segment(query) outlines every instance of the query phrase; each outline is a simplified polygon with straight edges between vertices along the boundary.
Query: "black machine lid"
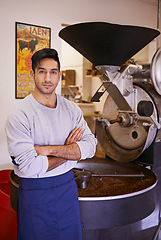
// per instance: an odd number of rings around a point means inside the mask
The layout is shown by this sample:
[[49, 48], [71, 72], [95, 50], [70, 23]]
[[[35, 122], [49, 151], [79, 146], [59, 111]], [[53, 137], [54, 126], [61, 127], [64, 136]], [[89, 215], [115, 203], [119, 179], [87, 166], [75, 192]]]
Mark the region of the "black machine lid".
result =
[[63, 29], [59, 32], [59, 36], [74, 48], [86, 58], [96, 66], [101, 65], [105, 65], [120, 66], [123, 64], [143, 48], [161, 33], [156, 30], [149, 28], [137, 26], [112, 24], [105, 22], [84, 22], [86, 23], [81, 23], [69, 26]]

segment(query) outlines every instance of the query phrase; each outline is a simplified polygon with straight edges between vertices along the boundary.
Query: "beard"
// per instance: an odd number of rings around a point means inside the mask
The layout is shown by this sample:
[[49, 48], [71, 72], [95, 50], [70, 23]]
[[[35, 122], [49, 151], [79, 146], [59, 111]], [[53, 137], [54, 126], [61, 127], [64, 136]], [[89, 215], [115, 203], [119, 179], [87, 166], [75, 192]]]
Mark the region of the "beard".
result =
[[35, 86], [40, 93], [45, 94], [52, 94], [55, 90], [56, 86], [53, 86], [55, 85], [49, 82], [50, 83], [43, 82], [45, 83], [37, 84], [35, 81]]

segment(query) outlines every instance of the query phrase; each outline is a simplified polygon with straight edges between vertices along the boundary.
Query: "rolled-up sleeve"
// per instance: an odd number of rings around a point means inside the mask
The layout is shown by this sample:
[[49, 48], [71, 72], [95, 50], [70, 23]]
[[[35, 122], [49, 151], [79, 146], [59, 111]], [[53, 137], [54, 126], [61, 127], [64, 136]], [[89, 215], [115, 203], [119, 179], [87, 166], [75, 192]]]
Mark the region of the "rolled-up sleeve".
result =
[[80, 149], [81, 155], [81, 156], [80, 160], [88, 158], [92, 158], [94, 156], [96, 149], [97, 140], [93, 137], [90, 135], [88, 135], [84, 137], [81, 141], [75, 143], [79, 144], [78, 145]]
[[76, 142], [80, 148], [81, 156], [80, 160], [83, 159], [90, 158], [94, 156], [96, 150], [97, 140], [94, 135], [89, 128], [86, 121], [84, 119], [83, 114], [81, 110], [79, 110], [79, 113], [77, 117], [77, 122], [78, 126], [82, 128], [83, 132], [83, 133], [82, 137], [80, 141]]
[[8, 146], [8, 150], [11, 157], [15, 166], [15, 170], [19, 171], [19, 175], [21, 175], [25, 177], [35, 177], [46, 172], [48, 167], [48, 158], [45, 156], [37, 155], [37, 154], [34, 147], [34, 143], [31, 136], [31, 132], [27, 118], [24, 117], [21, 112], [18, 112], [20, 118], [16, 118], [16, 114], [8, 118], [5, 129], [6, 131]]

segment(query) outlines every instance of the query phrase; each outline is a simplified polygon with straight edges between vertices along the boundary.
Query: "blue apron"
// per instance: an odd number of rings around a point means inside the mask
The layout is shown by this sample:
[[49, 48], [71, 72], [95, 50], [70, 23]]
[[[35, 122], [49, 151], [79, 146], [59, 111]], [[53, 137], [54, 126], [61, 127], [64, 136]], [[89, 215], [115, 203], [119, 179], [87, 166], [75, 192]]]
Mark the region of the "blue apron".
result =
[[20, 178], [20, 182], [18, 202], [18, 235], [17, 239], [20, 240], [81, 240], [82, 238], [81, 228], [80, 213], [78, 197], [77, 188], [73, 175], [72, 170], [64, 174], [57, 176], [45, 178]]

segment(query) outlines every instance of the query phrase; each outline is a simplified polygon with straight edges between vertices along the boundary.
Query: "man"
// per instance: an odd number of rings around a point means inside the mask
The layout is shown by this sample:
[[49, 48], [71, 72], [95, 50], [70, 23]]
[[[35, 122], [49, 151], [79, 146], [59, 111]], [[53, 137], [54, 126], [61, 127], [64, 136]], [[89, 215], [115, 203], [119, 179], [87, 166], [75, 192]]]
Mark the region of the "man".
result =
[[55, 93], [56, 88], [60, 80], [60, 64], [57, 51], [53, 49], [43, 49], [36, 52], [32, 57], [32, 69], [31, 73], [35, 82], [35, 92], [22, 100], [19, 105], [9, 117], [6, 126], [9, 152], [14, 164], [14, 173], [20, 177], [20, 182], [18, 198], [18, 240], [82, 240], [81, 231], [79, 205], [76, 184], [73, 176], [72, 169], [76, 164], [78, 160], [94, 157], [96, 145], [96, 140], [87, 125], [78, 106], [75, 103], [71, 102]]

